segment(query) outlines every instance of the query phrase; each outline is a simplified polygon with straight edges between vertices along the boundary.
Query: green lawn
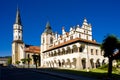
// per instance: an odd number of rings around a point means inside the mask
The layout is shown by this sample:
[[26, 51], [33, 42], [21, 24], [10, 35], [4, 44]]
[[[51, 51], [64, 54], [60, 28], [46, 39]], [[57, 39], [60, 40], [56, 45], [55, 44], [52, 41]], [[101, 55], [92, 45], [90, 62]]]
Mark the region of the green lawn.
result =
[[[66, 69], [55, 69], [57, 68], [48, 69], [46, 70], [62, 73], [60, 74], [65, 73], [76, 75], [80, 76], [78, 75], [80, 75], [88, 77], [90, 77], [98, 79], [102, 79], [106, 77], [107, 77], [107, 66], [104, 66], [96, 69], [92, 69], [88, 72], [85, 70], [80, 70]], [[112, 76], [115, 80], [119, 80], [120, 78], [120, 67], [119, 69], [117, 68], [113, 68]]]

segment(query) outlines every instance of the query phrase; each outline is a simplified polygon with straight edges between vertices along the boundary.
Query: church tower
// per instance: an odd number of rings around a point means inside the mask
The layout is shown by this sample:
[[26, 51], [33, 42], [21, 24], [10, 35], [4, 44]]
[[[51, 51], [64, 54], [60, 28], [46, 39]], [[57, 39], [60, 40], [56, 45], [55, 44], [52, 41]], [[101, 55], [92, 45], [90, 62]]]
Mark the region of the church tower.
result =
[[15, 24], [13, 26], [13, 39], [14, 41], [18, 41], [22, 42], [22, 30], [23, 32], [22, 27], [21, 21], [20, 12], [18, 8], [17, 9], [16, 17]]
[[41, 62], [42, 60], [41, 65], [42, 66], [43, 66], [42, 63], [44, 63], [43, 58], [44, 60], [44, 51], [48, 50], [49, 48], [53, 46], [54, 33], [53, 33], [49, 22], [47, 22], [46, 25], [45, 29], [41, 36]]
[[46, 50], [53, 45], [53, 40], [54, 36], [49, 22], [47, 22], [46, 27], [44, 31], [41, 36], [41, 39], [42, 51], [45, 51]]
[[13, 37], [12, 50], [12, 64], [16, 64], [16, 61], [21, 61], [22, 58], [24, 58], [24, 45], [23, 40], [22, 36], [23, 38], [22, 34], [23, 32], [21, 20], [20, 13], [19, 9], [17, 7], [17, 10], [15, 22], [13, 26]]

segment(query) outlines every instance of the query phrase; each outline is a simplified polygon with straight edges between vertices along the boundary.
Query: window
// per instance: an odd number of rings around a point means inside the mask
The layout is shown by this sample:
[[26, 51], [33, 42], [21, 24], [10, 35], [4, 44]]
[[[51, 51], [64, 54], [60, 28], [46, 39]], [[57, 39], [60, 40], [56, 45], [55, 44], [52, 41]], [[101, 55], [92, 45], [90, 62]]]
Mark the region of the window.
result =
[[58, 55], [61, 55], [60, 49], [58, 49]]
[[19, 38], [20, 40], [20, 35]]
[[45, 41], [43, 37], [43, 39], [43, 44]]
[[62, 49], [62, 55], [66, 54], [65, 53], [65, 49], [63, 47]]
[[53, 38], [51, 36], [50, 40], [50, 44], [53, 44]]
[[83, 45], [82, 43], [79, 49], [79, 52], [83, 52], [83, 51], [85, 47], [84, 43]]
[[73, 38], [73, 36], [70, 36], [70, 40], [74, 39]]
[[93, 55], [93, 49], [91, 49], [91, 55]]
[[64, 42], [66, 42], [66, 39], [64, 39]]
[[98, 50], [96, 48], [96, 55], [98, 55]]
[[80, 46], [79, 51], [82, 52], [83, 52], [83, 50]]
[[87, 41], [88, 39], [88, 34], [86, 37]]
[[78, 49], [76, 45], [73, 45], [73, 52], [78, 52]]
[[70, 47], [67, 47], [66, 54], [71, 53], [71, 51]]
[[103, 55], [103, 51], [101, 49], [101, 55]]
[[79, 38], [81, 38], [81, 34], [79, 34]]

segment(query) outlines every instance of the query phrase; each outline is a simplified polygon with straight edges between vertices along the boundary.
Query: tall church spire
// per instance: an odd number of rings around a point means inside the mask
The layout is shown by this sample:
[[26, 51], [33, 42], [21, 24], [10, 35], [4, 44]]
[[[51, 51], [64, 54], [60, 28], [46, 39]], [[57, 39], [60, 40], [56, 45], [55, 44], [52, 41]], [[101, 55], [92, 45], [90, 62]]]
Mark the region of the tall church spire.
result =
[[19, 8], [17, 6], [17, 10], [16, 17], [15, 24], [17, 24], [21, 25], [21, 20]]
[[20, 12], [17, 6], [17, 10], [15, 24], [13, 26], [13, 41], [18, 41], [23, 42], [22, 39], [22, 33], [23, 31], [21, 21]]

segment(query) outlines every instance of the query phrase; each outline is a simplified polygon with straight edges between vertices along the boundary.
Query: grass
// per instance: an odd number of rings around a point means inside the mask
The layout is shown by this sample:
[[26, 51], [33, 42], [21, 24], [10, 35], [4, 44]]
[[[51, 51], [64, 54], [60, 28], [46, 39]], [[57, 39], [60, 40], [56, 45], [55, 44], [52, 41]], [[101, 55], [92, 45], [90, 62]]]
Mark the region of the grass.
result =
[[[47, 70], [55, 72], [58, 72], [62, 74], [63, 73], [71, 74], [81, 76], [90, 77], [98, 79], [102, 79], [106, 77], [107, 77], [107, 72], [108, 68], [107, 70], [108, 66], [109, 65], [105, 65], [96, 69], [92, 69], [88, 72], [85, 70], [80, 70], [66, 69], [59, 69], [55, 68], [49, 69], [45, 69]], [[115, 80], [119, 80], [120, 78], [120, 67], [119, 69], [114, 67], [113, 68], [113, 69], [112, 73], [113, 71], [112, 76]]]

